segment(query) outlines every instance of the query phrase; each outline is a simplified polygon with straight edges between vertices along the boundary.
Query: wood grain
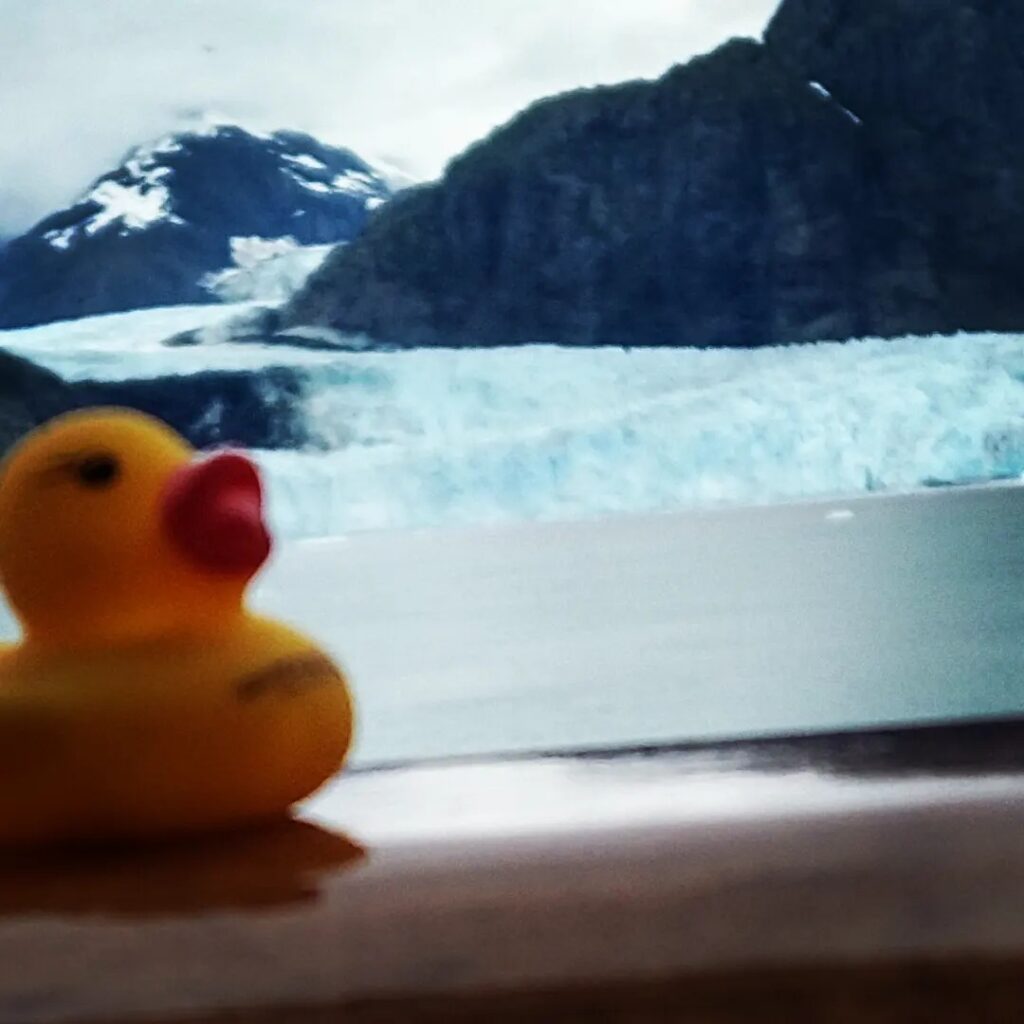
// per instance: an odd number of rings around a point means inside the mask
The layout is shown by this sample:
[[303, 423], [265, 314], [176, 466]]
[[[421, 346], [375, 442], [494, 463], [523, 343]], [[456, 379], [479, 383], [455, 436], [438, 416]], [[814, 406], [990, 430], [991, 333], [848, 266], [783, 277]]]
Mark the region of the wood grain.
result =
[[[612, 985], [598, 981], [588, 985], [523, 992], [496, 991], [466, 996], [356, 1002], [342, 1007], [280, 1007], [252, 1012], [242, 1011], [188, 1019], [190, 1024], [468, 1024], [518, 1024], [522, 1022], [561, 1024], [734, 1024], [752, 1022], [767, 1024], [931, 1024], [944, 1021], [977, 1024], [1018, 1024], [1021, 1019], [1021, 962], [956, 961], [939, 964], [908, 963], [903, 965], [757, 971], [636, 980]], [[182, 1024], [178, 1017], [149, 1024]]]
[[1024, 1014], [1024, 723], [993, 723], [701, 747], [420, 766], [346, 776], [305, 809], [306, 820], [168, 847], [82, 851], [6, 859], [0, 876], [0, 1020], [5, 1022], [234, 1021], [702, 1021], [1020, 1021]]

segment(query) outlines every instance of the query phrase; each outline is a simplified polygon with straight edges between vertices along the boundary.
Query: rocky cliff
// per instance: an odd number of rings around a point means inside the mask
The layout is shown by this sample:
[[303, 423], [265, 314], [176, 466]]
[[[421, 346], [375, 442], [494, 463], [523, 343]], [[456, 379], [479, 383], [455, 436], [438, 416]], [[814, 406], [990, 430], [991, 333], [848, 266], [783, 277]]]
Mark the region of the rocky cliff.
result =
[[48, 419], [75, 406], [74, 386], [64, 382], [59, 376], [25, 359], [0, 349], [0, 456], [24, 433]]
[[454, 161], [440, 183], [407, 191], [381, 211], [358, 241], [333, 253], [284, 310], [283, 325], [320, 325], [402, 345], [477, 345], [519, 343], [748, 346], [852, 337], [1024, 326], [1024, 290], [1016, 285], [1024, 258], [1024, 36], [1014, 6], [987, 0], [891, 0], [883, 5], [840, 0], [785, 0], [761, 41], [737, 40], [658, 79], [572, 93], [538, 103]]
[[163, 419], [198, 447], [226, 444], [263, 448], [292, 448], [311, 442], [302, 411], [307, 381], [301, 371], [286, 367], [269, 367], [261, 370], [213, 371], [136, 380], [67, 382], [54, 373], [12, 353], [0, 349], [0, 457], [19, 437], [58, 414], [83, 407], [113, 405], [137, 409]]

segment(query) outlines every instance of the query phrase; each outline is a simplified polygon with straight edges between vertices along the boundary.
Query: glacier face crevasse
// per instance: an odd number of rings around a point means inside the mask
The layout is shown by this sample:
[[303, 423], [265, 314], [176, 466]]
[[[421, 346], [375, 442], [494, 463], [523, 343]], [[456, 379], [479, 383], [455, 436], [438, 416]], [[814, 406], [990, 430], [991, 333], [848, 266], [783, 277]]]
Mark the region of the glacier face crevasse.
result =
[[279, 345], [208, 344], [184, 349], [164, 348], [159, 340], [187, 325], [216, 324], [247, 307], [239, 305], [142, 311], [0, 333], [0, 345], [76, 380], [145, 377], [220, 369], [299, 368], [308, 381], [301, 400], [311, 442], [307, 450], [256, 453], [268, 475], [272, 519], [284, 537], [326, 536], [362, 529], [562, 518], [911, 489], [929, 484], [1012, 478], [1024, 474], [1024, 336], [989, 334], [881, 339], [752, 350], [642, 349], [533, 347], [349, 352], [310, 351]]

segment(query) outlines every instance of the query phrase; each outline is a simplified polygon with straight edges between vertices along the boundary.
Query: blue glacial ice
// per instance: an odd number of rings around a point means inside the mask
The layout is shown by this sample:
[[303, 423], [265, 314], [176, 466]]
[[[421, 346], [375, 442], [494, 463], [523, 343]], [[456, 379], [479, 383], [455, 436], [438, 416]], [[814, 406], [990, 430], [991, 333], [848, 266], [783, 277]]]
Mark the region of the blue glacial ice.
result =
[[182, 349], [163, 348], [160, 339], [185, 328], [214, 324], [246, 307], [235, 305], [139, 311], [0, 333], [0, 346], [31, 357], [72, 379], [125, 377], [286, 364], [304, 367], [310, 383], [304, 411], [317, 443], [302, 451], [257, 453], [268, 477], [275, 527], [289, 537], [326, 536], [367, 529], [578, 517], [910, 489], [933, 483], [1016, 478], [1024, 472], [1024, 336], [987, 334], [858, 341], [755, 350], [518, 348], [392, 352], [314, 352], [278, 346], [217, 343]]

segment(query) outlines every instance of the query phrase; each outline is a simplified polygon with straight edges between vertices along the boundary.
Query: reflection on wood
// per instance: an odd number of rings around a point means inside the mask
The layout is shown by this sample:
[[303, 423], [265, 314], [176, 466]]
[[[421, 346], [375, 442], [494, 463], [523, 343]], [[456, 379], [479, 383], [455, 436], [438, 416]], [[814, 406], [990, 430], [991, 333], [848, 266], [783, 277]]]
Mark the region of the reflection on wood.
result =
[[0, 918], [47, 915], [70, 919], [84, 914], [109, 918], [179, 917], [185, 914], [229, 909], [264, 908], [316, 899], [321, 880], [358, 861], [365, 852], [351, 840], [307, 822], [288, 819], [260, 828], [139, 847], [80, 847], [58, 851], [0, 855]]
[[713, 749], [432, 765], [345, 775], [303, 810], [310, 821], [162, 849], [92, 852], [87, 856], [6, 863], [0, 884], [0, 1019], [4, 1024], [273, 1021], [283, 1024], [510, 1021], [892, 1022], [1024, 1019], [1024, 774], [1007, 752], [1024, 748], [1024, 722], [787, 741], [731, 746], [717, 758]]

